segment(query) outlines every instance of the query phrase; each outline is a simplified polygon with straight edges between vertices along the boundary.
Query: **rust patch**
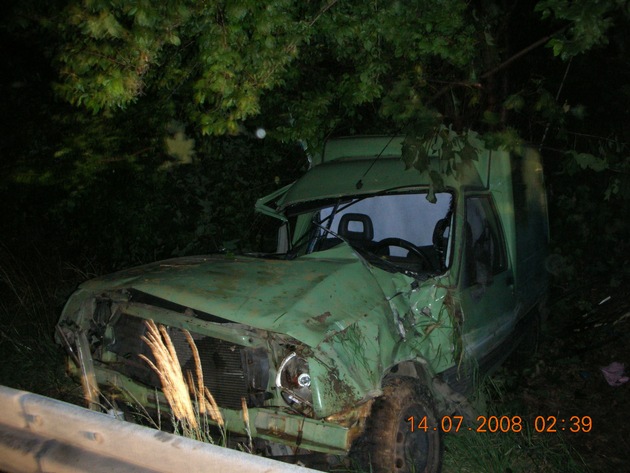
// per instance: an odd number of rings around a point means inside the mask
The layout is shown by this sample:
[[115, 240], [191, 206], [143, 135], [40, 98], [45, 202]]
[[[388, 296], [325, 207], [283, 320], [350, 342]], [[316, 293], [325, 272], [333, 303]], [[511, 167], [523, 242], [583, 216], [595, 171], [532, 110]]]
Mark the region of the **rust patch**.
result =
[[368, 418], [370, 414], [374, 399], [372, 399], [358, 406], [356, 406], [332, 415], [326, 418], [325, 420], [342, 426], [348, 429], [346, 440], [346, 450], [349, 450], [354, 442], [363, 432]]
[[369, 415], [371, 411], [371, 407], [374, 399], [372, 399], [358, 406], [352, 406], [352, 407], [331, 415], [325, 418], [326, 421], [345, 427], [352, 427], [359, 422], [363, 422]]
[[330, 370], [330, 376], [328, 380], [330, 384], [329, 387], [330, 391], [334, 395], [330, 397], [336, 399], [341, 401], [341, 400], [345, 401], [345, 406], [341, 405], [338, 407], [344, 408], [353, 407], [348, 405], [349, 400], [353, 399], [353, 393], [351, 387], [349, 386], [340, 379], [338, 367], [334, 367], [334, 368]]
[[319, 323], [325, 323], [328, 318], [332, 316], [332, 314], [328, 311], [325, 312], [318, 316], [313, 317], [309, 320], [311, 321]]

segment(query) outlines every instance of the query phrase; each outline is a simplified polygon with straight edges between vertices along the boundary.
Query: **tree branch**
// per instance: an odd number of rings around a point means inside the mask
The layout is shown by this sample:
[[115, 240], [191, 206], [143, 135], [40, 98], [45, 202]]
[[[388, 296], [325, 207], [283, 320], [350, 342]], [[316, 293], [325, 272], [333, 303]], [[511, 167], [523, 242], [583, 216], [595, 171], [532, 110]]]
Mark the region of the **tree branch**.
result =
[[534, 49], [544, 44], [558, 34], [559, 34], [566, 30], [568, 27], [567, 25], [559, 30], [547, 36], [542, 38], [523, 49], [512, 56], [491, 70], [486, 72], [480, 76], [480, 79], [486, 79], [492, 75], [493, 75], [506, 67], [516, 60], [528, 53]]
[[[495, 74], [534, 49], [544, 44], [557, 35], [566, 30], [569, 26], [565, 26], [557, 31], [540, 39], [513, 55], [491, 70], [484, 73], [480, 76], [480, 80], [486, 79]], [[475, 87], [479, 87], [479, 84], [467, 82], [456, 82], [446, 86], [439, 90], [427, 103], [427, 106], [431, 104], [451, 89], [453, 85], [465, 85]]]

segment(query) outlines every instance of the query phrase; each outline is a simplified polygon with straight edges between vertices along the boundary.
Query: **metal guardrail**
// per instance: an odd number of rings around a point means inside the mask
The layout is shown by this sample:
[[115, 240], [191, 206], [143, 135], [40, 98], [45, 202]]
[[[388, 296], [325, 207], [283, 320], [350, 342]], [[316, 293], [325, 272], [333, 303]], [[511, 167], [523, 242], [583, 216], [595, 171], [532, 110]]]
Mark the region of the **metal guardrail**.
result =
[[125, 472], [144, 473], [155, 472], [174, 473], [179, 472], [194, 473], [198, 472], [307, 473], [316, 471], [178, 436], [119, 420], [113, 417], [39, 395], [0, 386], [0, 472], [30, 473], [53, 472], [59, 473], [90, 472], [98, 473]]

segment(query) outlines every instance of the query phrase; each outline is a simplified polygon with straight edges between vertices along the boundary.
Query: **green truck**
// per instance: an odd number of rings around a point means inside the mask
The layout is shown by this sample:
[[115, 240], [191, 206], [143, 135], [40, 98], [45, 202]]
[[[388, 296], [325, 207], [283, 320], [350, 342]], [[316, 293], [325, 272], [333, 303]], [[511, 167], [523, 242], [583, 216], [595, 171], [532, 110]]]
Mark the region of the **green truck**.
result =
[[[69, 349], [68, 369], [82, 381], [91, 407], [139, 404], [148, 412], [165, 405], [159, 378], [146, 361], [154, 357], [144, 340], [149, 319], [169, 333], [183, 372], [195, 372], [195, 357], [183, 331], [188, 330], [195, 342], [206, 388], [213, 394], [232, 441], [252, 436], [254, 449], [279, 458], [316, 452], [350, 459], [366, 472], [439, 472], [442, 454], [441, 417], [465, 411], [464, 396], [481, 376], [499, 366], [523, 339], [531, 345], [537, 332], [548, 285], [545, 264], [548, 235], [547, 207], [540, 156], [527, 146], [511, 152], [486, 149], [480, 141], [450, 148], [455, 165], [446, 173], [440, 147], [427, 144], [414, 148], [405, 137], [365, 136], [330, 139], [302, 178], [255, 203], [257, 210], [278, 220], [278, 252], [264, 255], [211, 255], [179, 258], [158, 262], [87, 281], [71, 296], [58, 323], [56, 339]], [[419, 173], [413, 159], [429, 163]]]

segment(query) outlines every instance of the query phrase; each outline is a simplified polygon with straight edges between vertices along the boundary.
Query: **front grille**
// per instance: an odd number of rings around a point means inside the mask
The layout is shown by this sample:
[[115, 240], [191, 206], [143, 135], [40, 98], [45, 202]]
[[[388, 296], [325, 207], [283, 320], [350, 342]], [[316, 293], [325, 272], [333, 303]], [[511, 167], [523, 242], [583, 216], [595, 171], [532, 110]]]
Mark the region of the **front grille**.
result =
[[[262, 349], [253, 349], [230, 343], [220, 339], [191, 333], [199, 352], [205, 386], [209, 389], [219, 406], [234, 409], [241, 409], [241, 398], [244, 397], [250, 407], [261, 405], [264, 400], [264, 392], [268, 375], [265, 369], [268, 364], [266, 355]], [[115, 367], [116, 371], [149, 386], [161, 389], [159, 378], [149, 366], [138, 355], [143, 354], [153, 361], [153, 356], [148, 346], [140, 339], [147, 332], [143, 318], [123, 314], [114, 325], [114, 341], [106, 347], [110, 352], [117, 353], [119, 360]], [[176, 328], [166, 327], [176, 351], [184, 375], [188, 371], [196, 373], [192, 351], [182, 331]]]

